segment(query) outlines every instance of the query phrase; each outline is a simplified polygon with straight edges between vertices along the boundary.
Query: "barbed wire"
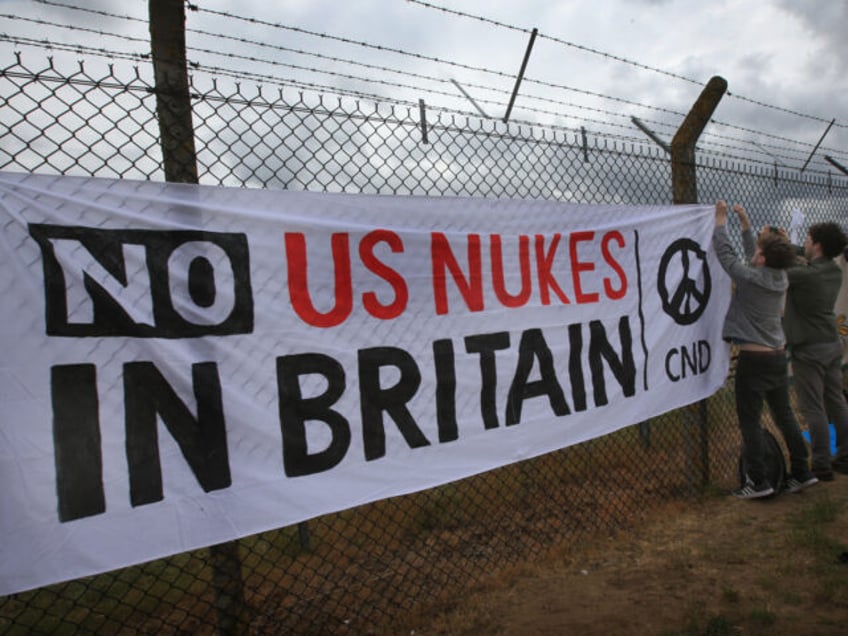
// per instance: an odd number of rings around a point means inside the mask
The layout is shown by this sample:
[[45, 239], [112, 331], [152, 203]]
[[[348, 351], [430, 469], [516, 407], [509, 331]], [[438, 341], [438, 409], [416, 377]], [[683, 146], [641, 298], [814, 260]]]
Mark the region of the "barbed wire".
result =
[[[493, 75], [503, 78], [515, 79], [512, 74], [485, 68], [468, 65], [439, 58], [410, 52], [333, 35], [249, 17], [240, 16], [224, 11], [204, 9], [197, 7], [196, 11], [209, 13], [222, 17], [254, 23], [299, 33], [319, 38], [332, 40], [382, 51], [386, 51], [423, 60]], [[632, 101], [617, 97], [589, 91], [561, 84], [525, 77], [523, 82], [579, 93], [587, 96], [599, 98], [668, 114], [683, 118], [686, 114], [678, 111]], [[809, 147], [813, 144], [779, 136], [774, 134], [743, 127], [728, 122], [712, 121], [729, 128], [735, 128], [743, 132], [763, 136]], [[836, 153], [840, 150], [823, 147], [821, 149]], [[264, 42], [248, 41], [252, 44], [263, 46]], [[828, 121], [814, 116], [807, 117], [821, 121]], [[782, 110], [794, 114], [800, 114], [786, 109]], [[416, 2], [420, 0], [408, 0]]]
[[[330, 62], [347, 64], [371, 70], [376, 70], [439, 83], [443, 84], [452, 83], [451, 79], [375, 64], [288, 47], [199, 29], [190, 28], [186, 31], [201, 35], [235, 41], [243, 44], [255, 46], [312, 57]], [[629, 105], [674, 115], [683, 118], [686, 114], [674, 110], [643, 104], [629, 100], [600, 94], [571, 87], [537, 80], [528, 79], [527, 82], [566, 90], [581, 93], [587, 96], [598, 97]], [[594, 110], [615, 116], [622, 116], [621, 113], [593, 108], [531, 94], [523, 93], [521, 97], [527, 97], [565, 106]], [[465, 81], [462, 86], [511, 95], [510, 91], [496, 87]], [[276, 64], [271, 60], [260, 60], [270, 64]], [[488, 69], [478, 69], [484, 72]]]
[[[626, 58], [612, 54], [539, 32], [536, 37], [548, 40], [614, 61], [697, 85], [703, 85], [703, 82], [672, 72], [654, 67]], [[468, 18], [502, 28], [529, 34], [532, 30], [511, 25], [495, 20], [456, 9], [441, 6], [422, 0], [405, 0], [410, 3], [416, 4], [460, 17]], [[727, 91], [727, 95], [762, 107], [821, 122], [830, 123], [828, 119], [818, 116], [800, 112], [771, 104]], [[848, 127], [848, 124], [834, 123], [838, 127]]]
[[[452, 80], [390, 67], [276, 45], [240, 37], [198, 29], [187, 29], [187, 31], [208, 37], [225, 39], [247, 45], [253, 45], [298, 54], [336, 63], [342, 63], [447, 85]], [[422, 86], [348, 74], [306, 66], [199, 47], [191, 47], [192, 51], [284, 67], [305, 72], [327, 74], [344, 79], [408, 90], [420, 90]], [[705, 131], [703, 137], [721, 139], [738, 145], [732, 145], [703, 139], [702, 143], [715, 147], [729, 148], [746, 152], [752, 144], [772, 158], [780, 158], [792, 161], [798, 158], [778, 153], [803, 151], [764, 143], [756, 145], [753, 141]], [[548, 82], [530, 79], [526, 81], [553, 88], [567, 90], [635, 107], [669, 114], [682, 119], [685, 113]], [[522, 99], [616, 118], [628, 118], [628, 114], [523, 92]], [[631, 124], [624, 125], [566, 112], [557, 111], [521, 104], [519, 108], [525, 112], [581, 121], [605, 127], [631, 129]], [[2, 18], [23, 20], [45, 26], [78, 30], [85, 32], [148, 44], [146, 39], [94, 29], [57, 23], [44, 20], [3, 14]], [[33, 0], [37, 3], [81, 11], [109, 18], [133, 21], [147, 25], [148, 20], [93, 9], [44, 0]], [[724, 122], [713, 120], [715, 124], [757, 136], [764, 136], [775, 140], [808, 148], [808, 143]], [[305, 32], [309, 35], [328, 38], [380, 49], [384, 47], [259, 20], [259, 22], [286, 29]], [[58, 50], [83, 51], [79, 46], [64, 47], [46, 40], [26, 42], [24, 37], [16, 41]], [[509, 96], [509, 91], [488, 85], [465, 82], [467, 87]], [[128, 54], [102, 49], [97, 53], [112, 57], [125, 57], [137, 59], [145, 54]], [[430, 88], [428, 93], [457, 99], [457, 94]], [[471, 69], [510, 78], [509, 74], [478, 67], [466, 67]], [[220, 11], [209, 11], [216, 14], [257, 23], [256, 18], [244, 18]], [[651, 125], [673, 129], [677, 127], [669, 123], [645, 119]], [[501, 107], [505, 106], [504, 102], [479, 98], [479, 103]], [[841, 157], [841, 151], [822, 146], [823, 150]], [[323, 85], [316, 85], [337, 93], [339, 88]], [[440, 63], [454, 65], [459, 63], [433, 58]], [[363, 93], [384, 101], [389, 97]], [[254, 74], [258, 80], [268, 80], [268, 76]], [[774, 154], [764, 150], [764, 146], [779, 151]], [[406, 55], [417, 55], [398, 49], [394, 51]], [[193, 61], [190, 66], [198, 69], [202, 64]], [[203, 11], [199, 7], [189, 4], [190, 10]], [[435, 5], [411, 0], [437, 9]], [[285, 81], [291, 84], [294, 80], [288, 77]]]
[[109, 50], [101, 48], [89, 47], [84, 45], [60, 43], [43, 39], [28, 38], [20, 36], [16, 36], [4, 33], [0, 33], [0, 41], [4, 41], [16, 44], [21, 44], [43, 49], [52, 50], [56, 50], [80, 54], [93, 55], [101, 57], [107, 57], [111, 59], [122, 59], [136, 61], [149, 60], [152, 56], [148, 53], [134, 53]]
[[[43, 26], [47, 26], [93, 34], [103, 37], [112, 37], [139, 43], [149, 47], [150, 43], [149, 39], [142, 38], [129, 35], [109, 32], [98, 29], [76, 25], [71, 26], [42, 19], [8, 14], [0, 14], [0, 19], [6, 19], [26, 22]], [[33, 0], [38, 2], [43, 0]]]
[[[192, 32], [233, 40], [247, 44], [254, 44], [315, 57], [325, 60], [346, 63], [370, 69], [383, 71], [445, 84], [451, 81], [443, 78], [376, 65], [279, 46], [201, 30], [191, 29]], [[190, 47], [194, 51], [214, 55], [277, 66], [282, 66], [309, 72], [330, 74], [345, 79], [352, 79], [365, 82], [373, 82], [398, 88], [415, 89], [420, 87], [389, 81], [363, 77], [294, 64], [198, 47]], [[73, 27], [45, 20], [0, 14], [0, 18], [17, 19], [41, 25], [62, 28], [70, 28], [99, 35], [126, 39], [148, 44], [144, 39], [82, 27]], [[615, 112], [526, 93], [522, 98], [618, 117], [627, 116]], [[495, 87], [466, 82], [466, 86], [510, 96], [509, 91]], [[529, 110], [545, 114], [567, 117], [574, 117], [565, 113], [530, 108]], [[480, 98], [479, 102], [500, 106], [506, 106], [506, 102], [497, 102]], [[456, 97], [455, 94], [437, 90], [432, 92], [443, 96]], [[683, 118], [686, 114], [664, 109], [659, 109]], [[90, 12], [113, 17], [119, 17], [102, 11]], [[618, 100], [634, 106], [643, 106], [639, 103]], [[46, 46], [57, 48], [55, 44], [45, 41]], [[45, 4], [57, 4], [44, 0], [35, 0]]]
[[[372, 44], [367, 42], [293, 26], [262, 20], [257, 18], [241, 16], [223, 11], [198, 8], [194, 10], [226, 18], [285, 30], [314, 37], [362, 47], [382, 52], [386, 52], [460, 69], [492, 75], [512, 81], [515, 77], [511, 73], [463, 63], [386, 46]], [[580, 93], [589, 96], [602, 98], [622, 103], [637, 105], [644, 108], [677, 115], [685, 115], [678, 112], [660, 107], [630, 101], [617, 97], [600, 94], [566, 85], [543, 81], [529, 77], [525, 77], [524, 81], [558, 89]], [[253, 40], [243, 39], [244, 43], [260, 46], [274, 46]], [[337, 58], [338, 61], [353, 62], [347, 59]]]
[[[228, 12], [205, 9], [187, 2], [190, 11], [209, 13], [222, 17], [284, 29], [313, 36], [418, 58], [465, 69], [511, 79], [513, 75], [503, 72], [459, 63], [383, 46], [249, 17], [239, 16]], [[338, 62], [446, 84], [449, 80], [380, 65], [374, 65], [335, 56], [329, 56], [234, 36], [197, 29], [187, 29], [187, 31], [210, 37], [227, 39], [241, 43], [280, 50], [334, 62]], [[526, 77], [526, 82], [561, 90], [571, 91], [588, 96], [683, 118], [686, 113], [576, 88]], [[130, 20], [146, 24], [146, 20], [89, 8], [54, 2], [50, 0], [33, 0], [37, 3], [76, 10], [111, 18]], [[521, 96], [529, 99], [616, 117], [627, 116], [619, 113], [525, 93]], [[810, 147], [812, 144], [713, 119], [713, 123], [750, 134], [763, 136], [788, 143]], [[506, 28], [517, 30], [522, 29], [482, 17], [460, 12], [417, 0], [408, 0], [412, 2], [447, 12], [474, 18]], [[340, 77], [360, 81], [371, 81], [403, 89], [420, 88], [376, 79], [336, 74]], [[470, 88], [505, 93], [503, 89], [477, 84], [467, 84]], [[297, 65], [290, 65], [290, 67], [308, 72], [329, 73], [334, 72]], [[571, 114], [536, 109], [538, 113], [574, 118]], [[245, 55], [246, 60], [273, 64], [275, 62]], [[435, 94], [454, 98], [456, 93], [430, 90]], [[223, 55], [219, 51], [211, 49], [198, 49], [202, 52]], [[834, 153], [841, 153], [837, 149], [822, 147], [822, 149]], [[92, 30], [101, 35], [123, 36]], [[56, 27], [76, 28], [53, 23]], [[747, 140], [735, 140], [745, 145]], [[588, 49], [599, 54], [604, 53]], [[234, 57], [239, 54], [229, 54]]]
[[[209, 9], [203, 9], [195, 5], [187, 4], [191, 10], [286, 30], [319, 38], [331, 40], [385, 52], [390, 52], [461, 69], [494, 75], [504, 79], [513, 80], [512, 74], [483, 67], [470, 65], [384, 46], [286, 25]], [[385, 71], [392, 72], [444, 82], [449, 80], [416, 74], [412, 72], [359, 62], [351, 59], [325, 55], [239, 37], [187, 27], [186, 32], [236, 41], [240, 43], [316, 57], [331, 61], [357, 65]], [[686, 113], [585, 90], [570, 86], [525, 77], [526, 82], [576, 93], [682, 117]], [[87, 8], [59, 3], [48, 0], [32, 0], [38, 3], [53, 6], [62, 7], [112, 18], [124, 19], [146, 23], [145, 20]], [[66, 25], [52, 23], [55, 27], [74, 28]]]
[[[327, 70], [311, 68], [293, 64], [266, 60], [238, 54], [217, 52], [209, 49], [194, 49], [206, 54], [214, 54], [227, 58], [256, 62], [263, 62], [279, 66], [329, 75], [346, 79], [398, 88], [414, 89], [418, 87], [382, 80], [378, 80]], [[93, 49], [79, 45], [68, 45], [47, 41], [22, 38], [0, 34], [0, 39], [40, 46], [50, 49], [63, 50], [80, 53], [87, 52], [110, 57], [119, 57], [122, 53], [103, 49]], [[243, 70], [233, 71], [200, 63], [192, 62], [191, 67], [196, 70], [203, 69], [209, 72], [213, 71], [235, 77], [246, 77], [265, 82], [271, 80], [282, 83], [293, 84], [291, 78], [276, 78], [268, 75], [249, 72]], [[523, 106], [523, 110], [536, 113], [575, 119], [574, 115], [543, 109]], [[506, 102], [481, 98], [480, 102], [487, 105], [506, 107]], [[331, 92], [336, 90], [332, 86], [303, 82], [299, 85], [320, 87]], [[387, 97], [359, 91], [358, 95], [373, 98], [379, 101], [385, 101]], [[587, 110], [594, 110], [600, 113], [614, 115], [611, 111], [606, 111], [575, 105], [576, 108], [583, 108]], [[617, 124], [600, 120], [583, 119], [594, 123], [617, 126]], [[453, 94], [435, 90], [429, 92], [445, 96], [456, 97]], [[542, 97], [526, 96], [531, 99], [546, 100]], [[508, 95], [508, 91], [498, 91]]]
[[[376, 108], [381, 103], [393, 108], [399, 106], [407, 109], [410, 118], [420, 105], [413, 101], [394, 99], [387, 102], [384, 96], [348, 88], [341, 90], [337, 87], [324, 84], [279, 78], [242, 70], [234, 70], [221, 67], [205, 66], [193, 68], [193, 73], [203, 72], [212, 75], [214, 91], [205, 93], [194, 90], [192, 94], [193, 99], [246, 103], [257, 103], [257, 98], [216, 95], [217, 87], [214, 81], [218, 77], [230, 77], [238, 86], [243, 79], [264, 83], [277, 83], [281, 91], [279, 104], [261, 97], [261, 89], [257, 94], [269, 108], [278, 108], [315, 110], [309, 107], [294, 105], [284, 100], [282, 90], [286, 88], [306, 90], [321, 96], [321, 104], [325, 94], [336, 94], [341, 98], [364, 99], [374, 103]], [[517, 128], [519, 137], [527, 135], [520, 130], [525, 129], [541, 131], [543, 141], [547, 133], [572, 134], [576, 143], [585, 132], [596, 137], [596, 149], [609, 149], [607, 142], [618, 142], [644, 148], [648, 145], [644, 138], [634, 137], [630, 133], [632, 129], [622, 125], [611, 125], [623, 132], [587, 130], [584, 126], [574, 127], [516, 119], [510, 121], [508, 126], [499, 120], [490, 120], [494, 128], [484, 134], [511, 138], [517, 136], [513, 131]], [[697, 150], [707, 152], [713, 157], [765, 166], [771, 168], [774, 157], [770, 155], [771, 162], [752, 157], [744, 148], [700, 141]], [[110, 87], [120, 90], [136, 90], [151, 92], [151, 85], [144, 83], [137, 85], [93, 79], [87, 75], [80, 77], [55, 77], [39, 72], [30, 74], [30, 78], [56, 81], [76, 85]], [[474, 113], [440, 106], [427, 106], [428, 111], [450, 117], [461, 116], [467, 121], [479, 119]], [[58, 44], [58, 48], [75, 52], [110, 57], [121, 56], [120, 52], [110, 51], [88, 47]], [[333, 116], [355, 119], [360, 117], [366, 121], [370, 116], [347, 113], [323, 106], [321, 111]], [[580, 123], [587, 124], [596, 123], [607, 128], [611, 126], [610, 122], [586, 118]], [[0, 75], [23, 77], [22, 73], [0, 69]], [[807, 170], [812, 173], [830, 174], [829, 169], [819, 170], [813, 164]], [[430, 121], [429, 128], [451, 127], [451, 124], [435, 123]], [[470, 134], [477, 134], [474, 129], [468, 129], [467, 125], [453, 124]], [[136, 60], [149, 59], [149, 55], [123, 56]], [[499, 133], [495, 130], [499, 126], [504, 126], [504, 132]], [[411, 120], [410, 124], [417, 127], [420, 123]], [[80, 61], [80, 73], [84, 69]]]
[[[711, 156], [734, 161], [745, 162], [771, 168], [775, 155], [765, 152], [770, 157], [769, 161], [754, 158], [747, 154], [739, 154], [732, 151], [746, 152], [746, 148], [702, 141], [696, 146], [699, 151], [708, 148]], [[350, 89], [340, 91], [337, 87], [311, 82], [296, 81], [279, 78], [280, 82], [288, 86], [324, 93], [333, 93], [357, 99], [365, 99], [376, 102], [382, 102], [383, 96]], [[602, 139], [632, 144], [644, 148], [646, 144], [644, 138], [606, 130], [601, 133], [579, 127], [573, 127], [551, 124], [545, 124], [541, 129], [553, 132], [570, 133], [576, 137], [584, 132], [600, 134]], [[433, 107], [427, 106], [428, 110], [453, 116], [474, 117], [476, 113], [437, 106]], [[238, 80], [245, 77], [245, 72], [213, 67], [205, 69], [222, 76], [228, 76]], [[392, 99], [392, 104], [405, 107], [412, 111], [419, 107], [418, 102]], [[514, 119], [511, 123], [519, 127], [539, 128], [539, 123], [530, 121]], [[611, 126], [609, 122], [584, 118], [583, 123], [597, 123], [604, 126]], [[247, 73], [252, 79], [268, 81], [270, 76]], [[828, 174], [826, 165], [823, 171], [810, 167], [807, 171]], [[613, 126], [629, 132], [632, 128], [617, 124]], [[791, 162], [798, 157], [783, 157]], [[723, 148], [731, 151], [713, 150], [713, 148]], [[500, 124], [500, 120], [489, 120], [496, 124]]]
[[78, 11], [100, 16], [105, 17], [137, 22], [147, 25], [149, 20], [143, 18], [138, 18], [133, 16], [116, 14], [103, 10], [93, 9], [93, 8], [57, 2], [50, 0], [30, 0], [35, 3], [39, 4]]
[[[701, 86], [702, 82], [664, 70], [656, 68], [618, 56], [552, 36], [538, 32], [537, 37], [550, 40], [563, 45], [642, 69], [650, 71]], [[459, 10], [441, 6], [420, 0], [406, 0], [408, 2], [460, 17], [469, 18], [497, 27], [527, 34], [531, 33], [531, 29], [522, 28], [482, 16], [475, 15]]]
[[[373, 93], [348, 89], [342, 90], [330, 85], [278, 77], [257, 73], [249, 73], [241, 69], [237, 71], [190, 61], [191, 69], [243, 79], [250, 78], [260, 82], [271, 82], [340, 94], [382, 102], [389, 100], [406, 105], [414, 105], [414, 103]], [[140, 53], [130, 54], [102, 49], [4, 35], [0, 39], [50, 49], [70, 51], [75, 53], [136, 60], [149, 59], [151, 55]], [[567, 120], [576, 120], [585, 125], [598, 125], [606, 134], [631, 141], [636, 140], [614, 130], [632, 131], [631, 124], [620, 124], [616, 122], [523, 105], [517, 108], [525, 112], [560, 117]], [[721, 148], [741, 152], [750, 152], [749, 141], [705, 131], [699, 146], [706, 148]], [[352, 75], [282, 63], [277, 66], [290, 67], [337, 76], [350, 80], [374, 83], [372, 79]], [[612, 117], [627, 118], [628, 115], [582, 105], [565, 103], [573, 108]], [[252, 61], [266, 61], [259, 58], [220, 52], [208, 49], [200, 49], [205, 54], [213, 54]], [[646, 123], [675, 131], [677, 126], [669, 123], [645, 119]], [[504, 107], [506, 102], [481, 98], [481, 104]], [[799, 157], [763, 152], [772, 158], [779, 157], [789, 161], [796, 161]], [[539, 96], [525, 95], [529, 99], [536, 99], [560, 105], [564, 103]], [[445, 108], [441, 110], [467, 116], [475, 113], [455, 109]], [[802, 152], [783, 147], [763, 144], [779, 151]], [[394, 87], [410, 88], [402, 84], [382, 81], [382, 83]], [[711, 141], [710, 136], [737, 144], [735, 145]], [[508, 91], [483, 86], [487, 89], [508, 95]], [[522, 121], [527, 125], [545, 125], [538, 122]], [[435, 91], [439, 94], [455, 97], [453, 94]], [[578, 129], [565, 126], [566, 130], [577, 131]]]

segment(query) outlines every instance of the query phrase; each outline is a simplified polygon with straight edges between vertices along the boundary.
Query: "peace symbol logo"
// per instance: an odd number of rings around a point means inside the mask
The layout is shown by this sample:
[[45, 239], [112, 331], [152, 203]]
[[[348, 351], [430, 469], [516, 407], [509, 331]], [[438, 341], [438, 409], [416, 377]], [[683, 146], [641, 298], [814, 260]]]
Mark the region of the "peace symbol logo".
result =
[[686, 238], [681, 238], [672, 243], [666, 250], [661, 259], [658, 276], [658, 288], [664, 312], [680, 325], [688, 325], [697, 321], [706, 308], [711, 290], [711, 279], [705, 251], [693, 240]]

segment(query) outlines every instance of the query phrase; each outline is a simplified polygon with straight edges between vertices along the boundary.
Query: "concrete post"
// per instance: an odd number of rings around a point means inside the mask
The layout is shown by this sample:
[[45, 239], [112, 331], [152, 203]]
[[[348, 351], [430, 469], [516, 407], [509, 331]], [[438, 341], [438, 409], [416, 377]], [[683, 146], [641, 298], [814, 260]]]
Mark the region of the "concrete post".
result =
[[717, 75], [710, 79], [675, 135], [671, 143], [672, 179], [673, 204], [697, 203], [696, 169], [695, 162], [695, 147], [699, 137], [727, 89], [727, 81]]
[[[695, 148], [697, 141], [710, 119], [714, 111], [727, 89], [727, 81], [718, 76], [710, 79], [673, 138], [671, 144], [672, 197], [675, 204], [698, 203], [695, 156]], [[709, 440], [707, 426], [707, 404], [703, 400], [686, 408], [685, 417], [687, 423], [685, 435], [687, 483], [692, 491], [701, 490], [709, 483]]]
[[[149, 0], [149, 19], [161, 148], [166, 182], [198, 183], [197, 162], [187, 68], [185, 40], [185, 16], [183, 0]], [[240, 557], [237, 540], [212, 546], [209, 549], [218, 622], [218, 635], [233, 636], [246, 632], [242, 619], [246, 615]]]

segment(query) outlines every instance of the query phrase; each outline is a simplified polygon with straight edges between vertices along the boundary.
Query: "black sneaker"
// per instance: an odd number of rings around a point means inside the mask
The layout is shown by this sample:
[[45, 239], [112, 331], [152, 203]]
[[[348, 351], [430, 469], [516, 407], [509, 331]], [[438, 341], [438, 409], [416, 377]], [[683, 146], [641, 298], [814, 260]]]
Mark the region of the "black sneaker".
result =
[[742, 499], [752, 499], [766, 497], [770, 496], [774, 494], [774, 490], [770, 484], [764, 481], [756, 484], [750, 479], [747, 479], [745, 485], [738, 489], [731, 492], [732, 496]]
[[785, 488], [789, 493], [797, 493], [819, 482], [819, 480], [812, 472], [797, 478], [791, 475], [787, 478]]

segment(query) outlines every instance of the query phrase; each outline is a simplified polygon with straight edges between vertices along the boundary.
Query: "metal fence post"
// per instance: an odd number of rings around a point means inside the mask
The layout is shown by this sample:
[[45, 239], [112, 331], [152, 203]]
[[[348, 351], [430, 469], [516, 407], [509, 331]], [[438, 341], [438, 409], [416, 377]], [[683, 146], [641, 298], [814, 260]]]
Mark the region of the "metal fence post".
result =
[[[198, 183], [197, 162], [187, 68], [185, 40], [185, 16], [183, 0], [149, 0], [149, 12], [152, 59], [154, 67], [155, 89], [161, 146], [166, 182]], [[242, 621], [245, 614], [244, 592], [238, 541], [232, 541], [209, 547], [219, 635], [232, 636], [244, 632]]]
[[[710, 79], [674, 136], [670, 146], [673, 204], [690, 204], [698, 202], [695, 156], [695, 147], [698, 139], [727, 89], [727, 81], [717, 75]], [[707, 426], [707, 402], [703, 400], [686, 408], [685, 412], [686, 481], [692, 491], [701, 490], [709, 483], [709, 440]]]

